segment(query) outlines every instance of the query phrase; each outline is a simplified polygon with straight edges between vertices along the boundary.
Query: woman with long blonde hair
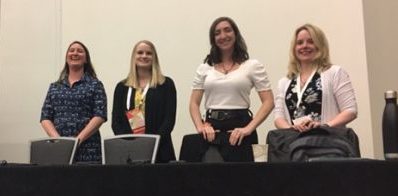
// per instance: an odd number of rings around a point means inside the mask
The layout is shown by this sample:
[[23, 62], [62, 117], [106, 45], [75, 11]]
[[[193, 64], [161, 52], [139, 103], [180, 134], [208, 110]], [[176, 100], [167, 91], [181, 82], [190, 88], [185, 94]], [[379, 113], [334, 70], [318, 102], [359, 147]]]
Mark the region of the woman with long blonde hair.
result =
[[353, 120], [357, 117], [357, 107], [355, 95], [349, 76], [343, 68], [330, 62], [328, 41], [321, 29], [311, 24], [306, 24], [296, 29], [291, 43], [290, 56], [287, 77], [282, 78], [279, 82], [275, 105], [275, 126], [280, 129], [285, 128], [293, 128], [298, 131], [303, 132], [321, 126], [342, 127]]
[[176, 109], [176, 89], [172, 79], [163, 75], [160, 68], [159, 61], [155, 46], [151, 41], [143, 40], [137, 43], [134, 47], [131, 58], [130, 69], [127, 78], [119, 82], [115, 88], [114, 95], [112, 117], [112, 128], [115, 135], [124, 134], [157, 134], [161, 136], [158, 153], [157, 152], [156, 162], [168, 162], [176, 159], [171, 137], [171, 133], [175, 125]]

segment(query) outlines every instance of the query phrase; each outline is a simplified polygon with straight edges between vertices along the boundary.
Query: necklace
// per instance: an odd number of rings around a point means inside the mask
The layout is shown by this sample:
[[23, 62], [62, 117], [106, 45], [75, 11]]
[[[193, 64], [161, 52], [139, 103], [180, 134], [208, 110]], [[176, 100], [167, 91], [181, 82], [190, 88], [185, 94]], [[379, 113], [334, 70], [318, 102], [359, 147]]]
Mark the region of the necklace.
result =
[[300, 79], [300, 85], [303, 86], [305, 85], [308, 79], [308, 78], [304, 80], [301, 78]]
[[314, 70], [312, 73], [308, 75], [309, 74], [300, 74], [300, 86], [301, 88], [305, 86], [307, 82], [309, 82], [310, 79], [311, 81], [313, 76], [315, 72]]
[[233, 63], [229, 65], [227, 65], [223, 63], [224, 64], [220, 64], [221, 69], [222, 67], [222, 72], [225, 74], [227, 74], [231, 71], [233, 70], [235, 63]]

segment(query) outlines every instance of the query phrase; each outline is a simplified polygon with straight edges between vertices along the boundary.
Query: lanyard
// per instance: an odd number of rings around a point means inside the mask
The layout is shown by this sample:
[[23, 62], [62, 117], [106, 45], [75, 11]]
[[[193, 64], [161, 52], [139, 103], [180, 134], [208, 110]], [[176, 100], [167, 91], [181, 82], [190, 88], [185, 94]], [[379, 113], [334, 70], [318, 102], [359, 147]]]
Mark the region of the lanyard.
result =
[[[132, 87], [129, 87], [127, 96], [126, 107], [128, 111], [130, 108], [130, 102], [132, 91]], [[149, 88], [149, 83], [147, 83], [147, 85], [145, 87], [143, 92], [142, 93], [142, 98], [144, 98]]]
[[302, 101], [302, 97], [308, 85], [311, 81], [316, 72], [316, 70], [313, 70], [313, 71], [310, 76], [307, 80], [302, 90], [300, 86], [300, 82], [301, 82], [300, 74], [298, 74], [296, 85], [297, 98], [298, 98], [296, 109], [297, 107], [298, 109]]

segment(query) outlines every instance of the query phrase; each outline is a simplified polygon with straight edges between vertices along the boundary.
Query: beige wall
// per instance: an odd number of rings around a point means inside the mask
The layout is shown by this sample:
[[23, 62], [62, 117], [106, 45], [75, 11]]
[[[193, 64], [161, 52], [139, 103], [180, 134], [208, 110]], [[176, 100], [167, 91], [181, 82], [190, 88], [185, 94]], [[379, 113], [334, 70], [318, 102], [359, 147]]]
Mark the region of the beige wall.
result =
[[33, 1], [27, 0], [1, 0], [0, 43], [0, 106], [1, 110], [0, 123], [0, 159], [3, 159], [14, 162], [26, 162], [28, 159], [28, 149], [27, 144], [29, 139], [45, 136], [41, 130], [39, 123], [41, 105], [43, 101], [43, 97], [49, 85], [49, 82], [54, 80], [59, 71], [59, 65], [62, 61], [60, 55], [59, 44], [61, 39], [59, 13], [57, 6], [57, 1], [51, 0], [37, 0]]
[[[142, 39], [148, 39], [154, 42], [157, 47], [163, 72], [174, 79], [178, 92], [177, 122], [173, 134], [175, 148], [178, 155], [183, 134], [194, 133], [194, 128], [189, 117], [188, 104], [194, 72], [209, 50], [208, 31], [211, 22], [218, 16], [230, 16], [237, 22], [247, 42], [251, 57], [259, 60], [266, 65], [274, 90], [279, 78], [285, 76], [289, 43], [295, 28], [307, 22], [315, 24], [322, 28], [328, 37], [330, 44], [332, 61], [344, 67], [350, 74], [357, 96], [360, 115], [351, 125], [357, 132], [361, 140], [361, 150], [364, 157], [374, 157], [374, 145], [373, 137], [369, 95], [368, 68], [366, 58], [363, 12], [361, 0], [301, 0], [297, 1], [283, 0], [278, 1], [266, 0], [217, 0], [188, 1], [174, 0], [150, 0], [144, 1], [122, 0], [109, 1], [101, 0], [1, 0], [0, 41], [0, 107], [3, 114], [0, 118], [0, 158], [15, 162], [27, 162], [28, 155], [27, 146], [29, 139], [45, 136], [38, 122], [42, 103], [50, 82], [56, 80], [62, 67], [66, 47], [72, 40], [80, 40], [88, 46], [97, 72], [105, 86], [108, 97], [108, 122], [101, 127], [102, 136], [112, 135], [110, 122], [114, 88], [117, 82], [126, 76], [132, 48], [135, 42]], [[264, 145], [267, 130], [274, 129], [272, 115], [258, 128], [260, 143]], [[259, 105], [258, 95], [253, 91], [252, 98], [252, 110], [256, 111]]]
[[374, 146], [375, 156], [379, 158], [383, 158], [382, 140], [382, 136], [381, 132], [382, 128], [382, 120], [381, 116], [385, 105], [384, 96], [384, 92], [387, 90], [398, 90], [398, 54], [398, 41], [397, 37], [398, 33], [398, 26], [396, 22], [398, 15], [396, 8], [398, 8], [398, 1], [394, 0], [372, 1], [374, 0], [364, 0], [364, 13], [366, 42], [367, 58], [369, 74], [369, 92], [371, 103], [371, 108], [372, 130], [374, 137]]

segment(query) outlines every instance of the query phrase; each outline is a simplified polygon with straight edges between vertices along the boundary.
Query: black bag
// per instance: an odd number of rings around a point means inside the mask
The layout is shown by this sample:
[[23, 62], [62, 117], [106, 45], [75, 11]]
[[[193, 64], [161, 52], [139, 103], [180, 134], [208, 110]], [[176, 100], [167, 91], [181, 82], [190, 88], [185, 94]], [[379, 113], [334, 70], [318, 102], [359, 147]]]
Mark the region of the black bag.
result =
[[299, 133], [293, 129], [276, 129], [278, 130], [273, 130], [269, 131], [269, 132], [266, 139], [266, 144], [268, 144], [267, 161], [268, 162], [289, 162], [290, 160], [290, 153], [289, 144], [291, 143], [298, 137]]
[[267, 137], [268, 151], [268, 162], [306, 161], [312, 159], [333, 158], [360, 157], [359, 144], [358, 138], [354, 131], [350, 128], [319, 127], [309, 130], [308, 132], [300, 133], [292, 129], [285, 129], [273, 130], [269, 132]]

